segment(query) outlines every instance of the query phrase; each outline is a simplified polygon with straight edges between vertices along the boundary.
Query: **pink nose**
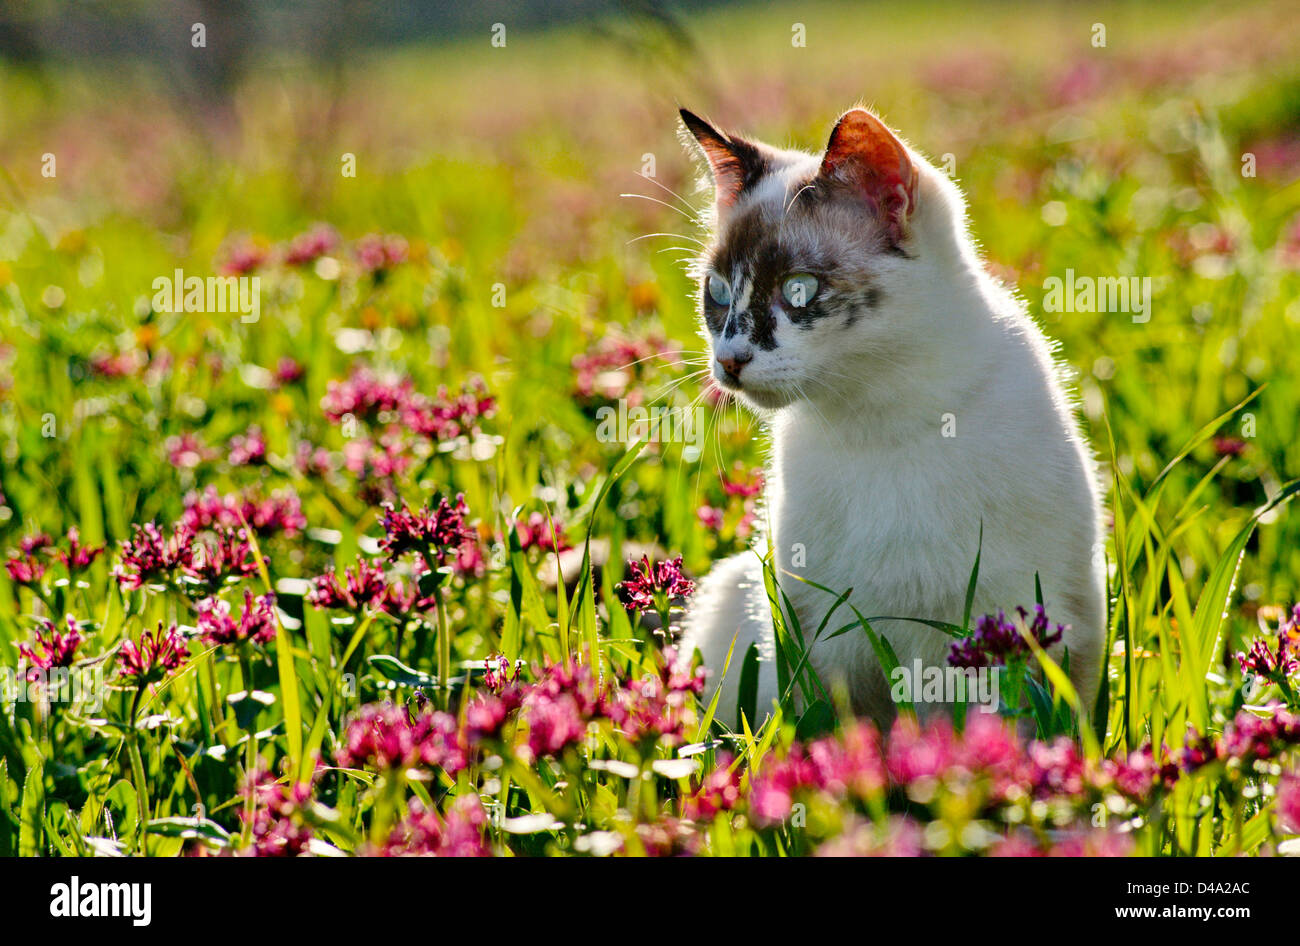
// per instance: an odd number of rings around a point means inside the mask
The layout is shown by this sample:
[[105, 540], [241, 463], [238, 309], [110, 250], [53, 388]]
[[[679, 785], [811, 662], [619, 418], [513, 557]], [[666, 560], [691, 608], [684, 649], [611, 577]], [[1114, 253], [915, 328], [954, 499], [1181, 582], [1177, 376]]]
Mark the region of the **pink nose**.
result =
[[717, 361], [722, 367], [728, 376], [738, 379], [744, 366], [754, 359], [752, 352], [742, 352], [730, 357], [717, 357]]

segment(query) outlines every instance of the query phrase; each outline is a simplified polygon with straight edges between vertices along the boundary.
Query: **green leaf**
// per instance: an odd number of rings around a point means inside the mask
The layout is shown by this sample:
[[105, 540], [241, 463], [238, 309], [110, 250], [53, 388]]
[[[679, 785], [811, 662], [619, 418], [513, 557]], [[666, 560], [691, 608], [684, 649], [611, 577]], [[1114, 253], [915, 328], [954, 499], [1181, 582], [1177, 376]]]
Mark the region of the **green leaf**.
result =
[[18, 853], [20, 857], [36, 857], [42, 854], [43, 829], [45, 812], [45, 798], [43, 778], [43, 764], [38, 764], [29, 768], [24, 784], [20, 809], [20, 827]]

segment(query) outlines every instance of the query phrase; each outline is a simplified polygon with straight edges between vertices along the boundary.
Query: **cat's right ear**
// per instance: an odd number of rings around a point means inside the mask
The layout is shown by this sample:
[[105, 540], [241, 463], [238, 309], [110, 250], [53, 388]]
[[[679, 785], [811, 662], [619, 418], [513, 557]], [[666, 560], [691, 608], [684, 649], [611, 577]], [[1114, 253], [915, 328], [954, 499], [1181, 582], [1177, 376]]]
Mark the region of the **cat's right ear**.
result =
[[725, 211], [735, 205], [742, 193], [766, 172], [766, 159], [757, 146], [739, 137], [726, 135], [690, 111], [681, 109], [679, 114], [686, 129], [700, 148], [710, 167], [715, 187], [716, 201], [720, 211]]

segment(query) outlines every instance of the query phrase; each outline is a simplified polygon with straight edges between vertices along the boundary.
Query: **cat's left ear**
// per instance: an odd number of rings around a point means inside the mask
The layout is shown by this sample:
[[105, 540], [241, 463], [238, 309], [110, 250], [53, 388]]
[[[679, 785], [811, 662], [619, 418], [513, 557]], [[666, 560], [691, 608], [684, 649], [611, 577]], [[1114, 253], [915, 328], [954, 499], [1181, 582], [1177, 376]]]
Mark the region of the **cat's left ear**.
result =
[[900, 242], [906, 234], [906, 224], [916, 205], [918, 173], [906, 149], [882, 122], [865, 109], [855, 108], [842, 115], [832, 132], [820, 169], [821, 176], [842, 181], [857, 189], [880, 214], [886, 224], [895, 243]]
[[701, 149], [710, 167], [715, 186], [716, 202], [720, 211], [725, 211], [734, 206], [744, 191], [762, 177], [766, 170], [767, 162], [759, 147], [739, 137], [725, 134], [686, 109], [680, 109], [680, 116], [684, 125]]

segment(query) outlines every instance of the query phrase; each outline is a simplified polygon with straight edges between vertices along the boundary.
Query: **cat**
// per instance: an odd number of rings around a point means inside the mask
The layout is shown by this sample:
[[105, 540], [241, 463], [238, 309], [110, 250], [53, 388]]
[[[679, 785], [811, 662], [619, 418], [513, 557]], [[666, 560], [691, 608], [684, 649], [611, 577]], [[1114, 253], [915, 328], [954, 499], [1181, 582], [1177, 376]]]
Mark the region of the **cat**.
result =
[[[1047, 615], [1067, 627], [1050, 654], [1063, 660], [1083, 705], [1090, 711], [1100, 683], [1105, 635], [1106, 587], [1101, 505], [1094, 460], [1079, 427], [1054, 350], [1015, 296], [985, 271], [968, 230], [965, 201], [957, 185], [863, 107], [841, 115], [822, 155], [779, 149], [721, 131], [683, 109], [684, 140], [702, 153], [712, 177], [711, 237], [697, 262], [701, 321], [714, 382], [762, 416], [771, 438], [763, 501], [768, 529], [749, 551], [724, 559], [700, 581], [683, 623], [679, 659], [690, 660], [697, 650], [720, 695], [719, 719], [735, 718], [745, 653], [756, 643], [760, 656], [757, 706], [762, 717], [778, 697], [771, 612], [759, 555], [772, 547], [777, 581], [810, 639], [841, 592], [864, 615], [962, 623], [972, 566], [980, 554], [972, 616], [1036, 604], [1038, 578]], [[853, 712], [887, 723], [897, 709], [868, 636], [858, 628], [812, 644], [809, 661], [828, 690], [848, 695]], [[952, 640], [941, 631], [915, 621], [877, 620], [871, 626], [889, 640], [903, 668], [945, 667]], [[856, 619], [842, 606], [822, 637]]]

